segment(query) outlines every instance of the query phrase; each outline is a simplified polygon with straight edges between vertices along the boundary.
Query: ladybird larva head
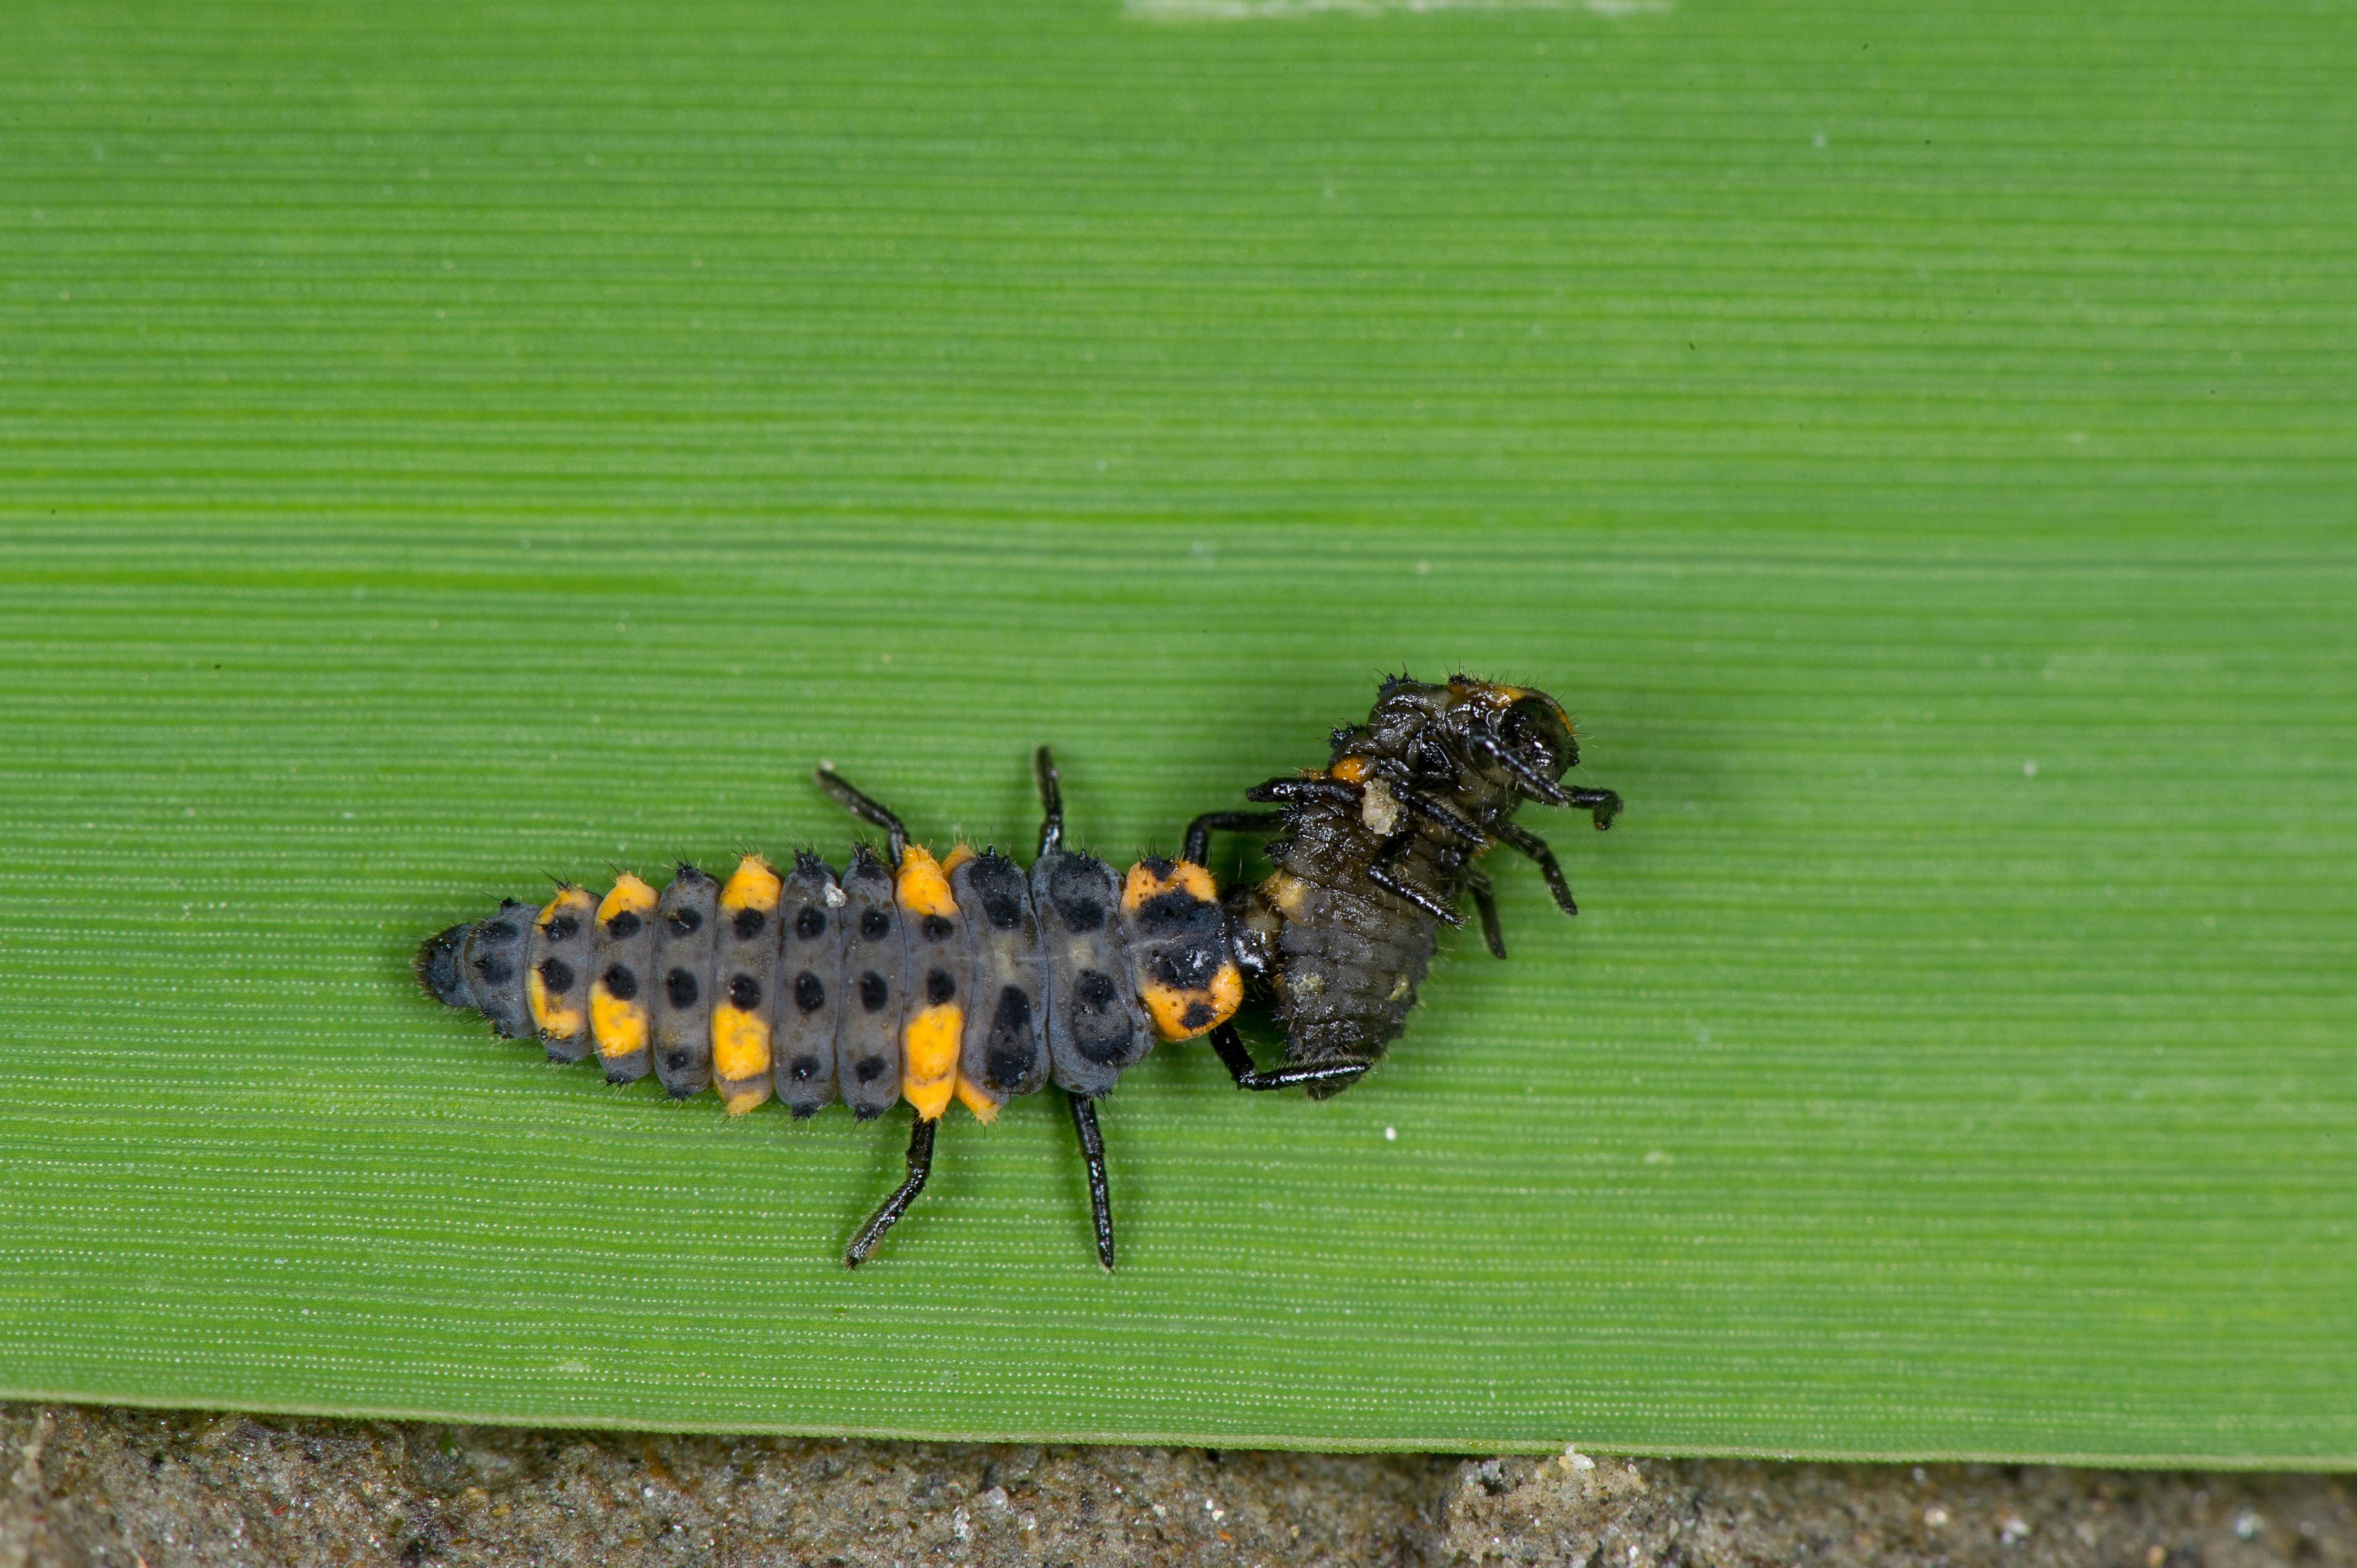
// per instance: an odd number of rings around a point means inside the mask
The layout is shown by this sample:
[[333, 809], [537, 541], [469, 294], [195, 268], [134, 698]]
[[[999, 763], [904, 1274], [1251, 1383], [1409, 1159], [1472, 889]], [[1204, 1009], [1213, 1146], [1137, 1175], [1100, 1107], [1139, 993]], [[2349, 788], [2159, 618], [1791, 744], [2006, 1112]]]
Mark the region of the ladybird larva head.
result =
[[457, 1007], [473, 1007], [474, 1000], [467, 986], [459, 954], [473, 925], [460, 923], [442, 930], [422, 943], [414, 957], [413, 972], [420, 986], [444, 1004]]
[[1366, 725], [1340, 733], [1333, 748], [1332, 766], [1341, 768], [1354, 757], [1379, 757], [1404, 763], [1426, 779], [1438, 779], [1448, 793], [1484, 792], [1501, 801], [1521, 797], [1558, 806], [1571, 801], [1557, 780], [1579, 760], [1570, 719], [1557, 702], [1544, 692], [1484, 681], [1459, 673], [1444, 685], [1417, 682], [1402, 676], [1386, 681]]

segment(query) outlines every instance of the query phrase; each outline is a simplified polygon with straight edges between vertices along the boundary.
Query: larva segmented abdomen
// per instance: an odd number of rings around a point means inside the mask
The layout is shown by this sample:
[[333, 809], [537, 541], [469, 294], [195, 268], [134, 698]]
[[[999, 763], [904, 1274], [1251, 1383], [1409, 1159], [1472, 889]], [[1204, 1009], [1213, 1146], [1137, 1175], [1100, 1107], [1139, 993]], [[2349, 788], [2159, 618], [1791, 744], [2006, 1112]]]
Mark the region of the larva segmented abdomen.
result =
[[986, 1122], [1006, 1101], [1053, 1082], [1085, 1099], [1100, 1098], [1160, 1039], [1191, 1038], [1232, 1014], [1242, 988], [1209, 875], [1190, 863], [1146, 860], [1121, 879], [1101, 860], [1055, 849], [1028, 874], [1009, 857], [960, 847], [942, 862], [909, 844], [897, 871], [861, 846], [841, 876], [807, 853], [782, 879], [759, 856], [745, 856], [725, 885], [686, 865], [662, 892], [626, 873], [602, 898], [567, 884], [539, 911], [511, 899], [491, 919], [444, 930], [419, 950], [417, 976], [444, 1003], [479, 1010], [506, 1036], [538, 1035], [554, 1061], [597, 1058], [610, 1081], [626, 1084], [653, 1072], [676, 1099], [715, 1088], [734, 1114], [776, 1096], [800, 1119], [840, 1098], [864, 1121], [909, 1098], [920, 1118], [937, 1119], [954, 1097]]

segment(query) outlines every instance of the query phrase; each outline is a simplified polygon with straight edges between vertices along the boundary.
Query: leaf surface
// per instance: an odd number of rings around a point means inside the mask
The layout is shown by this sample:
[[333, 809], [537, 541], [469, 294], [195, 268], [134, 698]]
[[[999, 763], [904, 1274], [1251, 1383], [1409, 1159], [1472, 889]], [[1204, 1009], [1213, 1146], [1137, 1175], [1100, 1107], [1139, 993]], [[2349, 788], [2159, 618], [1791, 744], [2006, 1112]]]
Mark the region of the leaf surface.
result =
[[[0, 1388], [82, 1399], [563, 1423], [1261, 1444], [2346, 1465], [2357, 1461], [2357, 740], [2353, 15], [2334, 7], [1719, 6], [1130, 15], [1107, 5], [47, 9], [16, 17], [0, 157]], [[1052, 1095], [945, 1128], [934, 1185], [867, 1269], [835, 1262], [847, 1233], [898, 1177], [903, 1125], [725, 1114], [544, 1065], [414, 991], [414, 944], [509, 893], [850, 839], [808, 772], [831, 758], [931, 840], [1030, 843], [1029, 746], [1057, 745], [1078, 839], [1124, 862], [1269, 775], [1317, 763], [1385, 671], [1461, 668], [1552, 690], [1579, 720], [1588, 780], [1631, 802], [1610, 835], [1544, 812], [1584, 909], [1564, 921], [1526, 865], [1499, 867], [1512, 961], [1453, 934], [1406, 1039], [1364, 1084], [1329, 1102], [1235, 1093], [1202, 1047], [1159, 1049], [1105, 1107], [1123, 1268], [1098, 1273], [1071, 1133]]]

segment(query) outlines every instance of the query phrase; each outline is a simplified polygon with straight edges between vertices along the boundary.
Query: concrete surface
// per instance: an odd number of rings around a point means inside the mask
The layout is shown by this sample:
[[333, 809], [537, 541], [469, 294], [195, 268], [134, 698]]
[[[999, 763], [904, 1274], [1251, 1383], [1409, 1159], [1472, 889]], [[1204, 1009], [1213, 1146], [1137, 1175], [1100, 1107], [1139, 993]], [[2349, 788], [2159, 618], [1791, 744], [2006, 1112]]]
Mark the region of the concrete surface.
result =
[[2348, 1477], [2101, 1472], [2003, 1466], [1840, 1466], [1629, 1460], [1569, 1453], [1546, 1460], [941, 1444], [576, 1434], [18, 1405], [0, 1407], [0, 1565], [633, 1563], [739, 1565], [996, 1564], [1581, 1564], [1585, 1568], [1760, 1568], [1769, 1564], [2101, 1564], [2126, 1568], [2357, 1567], [2357, 1489]]

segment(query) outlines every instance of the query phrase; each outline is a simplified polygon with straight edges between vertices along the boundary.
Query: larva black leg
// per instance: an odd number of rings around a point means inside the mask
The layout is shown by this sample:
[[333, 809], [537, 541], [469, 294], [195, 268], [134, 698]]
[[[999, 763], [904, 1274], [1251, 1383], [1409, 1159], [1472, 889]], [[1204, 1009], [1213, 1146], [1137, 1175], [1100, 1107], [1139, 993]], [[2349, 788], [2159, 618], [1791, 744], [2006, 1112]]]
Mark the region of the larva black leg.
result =
[[1285, 814], [1275, 812], [1211, 812], [1200, 816], [1190, 822], [1185, 837], [1181, 858], [1197, 865], [1206, 865], [1210, 837], [1214, 831], [1266, 835], [1277, 832], [1285, 823]]
[[1616, 791], [1607, 789], [1569, 789], [1568, 796], [1571, 806], [1591, 810], [1593, 823], [1598, 831], [1608, 831], [1624, 805]]
[[1225, 1022], [1209, 1032], [1209, 1039], [1239, 1089], [1258, 1091], [1275, 1090], [1296, 1086], [1329, 1083], [1342, 1085], [1361, 1077], [1372, 1064], [1365, 1062], [1339, 1062], [1312, 1067], [1285, 1069], [1271, 1072], [1259, 1070], [1232, 1025]]
[[1498, 830], [1499, 839], [1534, 861], [1539, 866], [1555, 900], [1566, 915], [1575, 916], [1578, 913], [1576, 902], [1559, 865], [1546, 843], [1537, 835], [1513, 823], [1502, 823]]
[[1479, 848], [1487, 846], [1489, 839], [1476, 824], [1451, 807], [1419, 791], [1397, 783], [1389, 783], [1388, 787], [1391, 794], [1402, 806], [1439, 825], [1464, 842]]
[[1389, 841], [1369, 864], [1366, 874], [1370, 881], [1410, 902], [1449, 925], [1461, 926], [1464, 917], [1426, 891], [1393, 874], [1388, 867], [1416, 843], [1414, 833], [1403, 832]]
[[1102, 1266], [1109, 1273], [1114, 1270], [1114, 1242], [1103, 1147], [1092, 1101], [1082, 1095], [1067, 1093], [1067, 1100], [1086, 1168], [1097, 1253]]
[[1508, 958], [1491, 883], [1485, 874], [1469, 871], [1466, 875], [1467, 886], [1478, 909], [1486, 944], [1493, 956], [1501, 961]]
[[898, 868], [908, 843], [907, 829], [897, 815], [859, 790], [828, 767], [822, 767], [814, 770], [814, 779], [829, 796], [856, 817], [885, 830], [888, 834], [893, 865]]
[[1063, 825], [1060, 779], [1049, 747], [1044, 745], [1036, 749], [1034, 760], [1035, 779], [1043, 808], [1043, 819], [1039, 839], [1038, 855], [1045, 856], [1060, 849]]
[[1361, 804], [1364, 786], [1327, 779], [1286, 776], [1270, 779], [1245, 791], [1245, 799], [1259, 803], [1294, 803], [1322, 800], [1355, 808]]
[[1528, 798], [1551, 805], [1565, 806], [1572, 804], [1572, 798], [1556, 781], [1528, 760], [1514, 747], [1500, 745], [1496, 736], [1477, 731], [1467, 735], [1467, 743], [1486, 758], [1501, 766], [1515, 777], [1519, 791]]
[[847, 1268], [856, 1268], [872, 1251], [893, 1224], [903, 1215], [924, 1187], [930, 1172], [938, 1122], [920, 1116], [914, 1120], [907, 1158], [907, 1176], [894, 1194], [879, 1206], [845, 1251], [844, 1261]]

